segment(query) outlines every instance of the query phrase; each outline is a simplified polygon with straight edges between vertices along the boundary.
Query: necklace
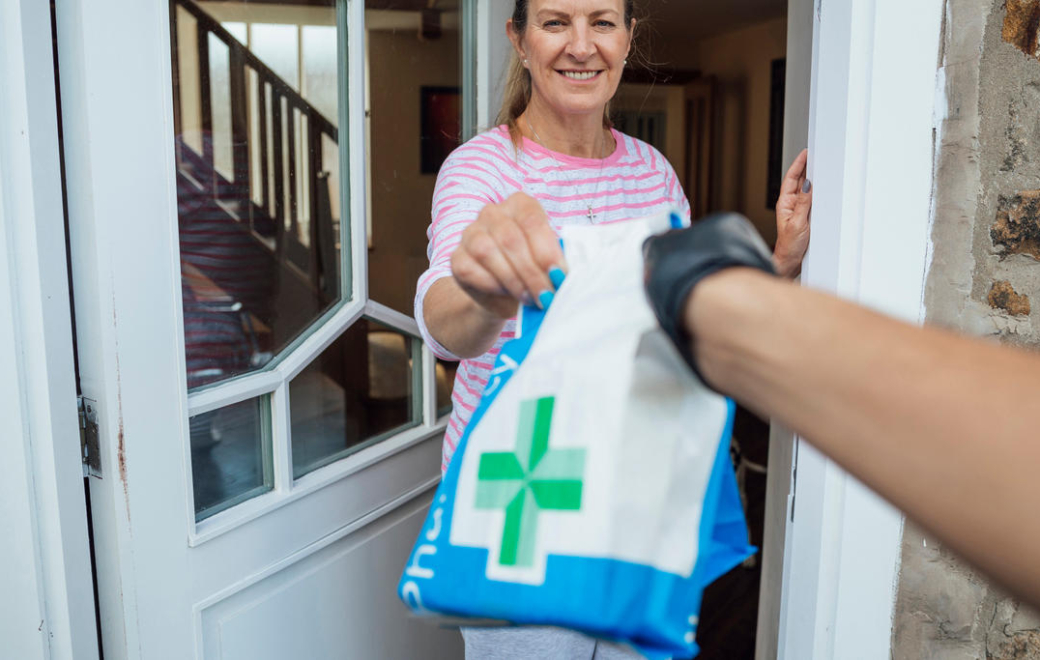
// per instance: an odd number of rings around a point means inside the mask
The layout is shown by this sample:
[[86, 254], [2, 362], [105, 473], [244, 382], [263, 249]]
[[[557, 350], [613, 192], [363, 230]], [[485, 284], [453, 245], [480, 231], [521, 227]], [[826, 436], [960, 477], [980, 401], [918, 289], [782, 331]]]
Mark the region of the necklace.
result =
[[[602, 178], [602, 174], [605, 158], [600, 158], [600, 165], [596, 185], [591, 196], [585, 199], [585, 203], [587, 208], [587, 212], [586, 216], [590, 224], [594, 223], [596, 216], [592, 209], [592, 201], [598, 192]], [[565, 173], [564, 167], [555, 156], [554, 152], [548, 148], [535, 129], [527, 117], [525, 115], [524, 119], [535, 138], [536, 142], [546, 150], [557, 166], [556, 172], [563, 174]], [[568, 175], [565, 175], [571, 185], [576, 188], [576, 180]], [[599, 153], [602, 154], [605, 140], [602, 141]]]

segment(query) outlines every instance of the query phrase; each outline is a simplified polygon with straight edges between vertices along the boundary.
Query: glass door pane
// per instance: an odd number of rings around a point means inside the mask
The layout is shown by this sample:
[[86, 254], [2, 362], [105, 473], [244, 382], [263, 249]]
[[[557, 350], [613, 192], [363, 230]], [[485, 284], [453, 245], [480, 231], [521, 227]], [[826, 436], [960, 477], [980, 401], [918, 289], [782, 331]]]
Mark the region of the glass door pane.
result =
[[290, 383], [290, 417], [292, 421], [293, 475], [297, 478], [401, 431], [421, 424], [421, 343], [418, 339], [374, 321], [363, 319], [352, 326]]
[[412, 316], [416, 282], [428, 264], [426, 231], [430, 221], [430, 207], [437, 173], [445, 157], [462, 141], [463, 85], [460, 62], [462, 39], [460, 2], [453, 0], [431, 3], [436, 9], [416, 10], [417, 2], [405, 0], [377, 0], [366, 3], [366, 29], [368, 85], [369, 173], [370, 180], [369, 291], [372, 299], [406, 315]]
[[201, 520], [272, 489], [273, 485], [271, 450], [270, 400], [265, 396], [193, 416], [189, 419], [192, 456], [193, 485], [196, 519]]
[[188, 385], [192, 390], [266, 367], [324, 314], [343, 300], [341, 263], [338, 60], [335, 0], [316, 0], [303, 6], [250, 2], [223, 3], [174, 0], [174, 83], [178, 201]]

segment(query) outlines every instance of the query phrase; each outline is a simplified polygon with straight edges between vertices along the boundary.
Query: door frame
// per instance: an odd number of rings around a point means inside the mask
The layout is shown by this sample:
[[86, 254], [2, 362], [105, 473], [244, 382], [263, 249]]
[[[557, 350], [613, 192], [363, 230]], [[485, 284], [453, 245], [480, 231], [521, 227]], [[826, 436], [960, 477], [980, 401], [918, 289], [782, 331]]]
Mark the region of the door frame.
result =
[[[813, 0], [813, 56], [809, 129], [810, 177], [814, 184], [813, 243], [805, 261], [803, 284], [839, 295], [914, 324], [924, 321], [924, 284], [929, 264], [937, 102], [944, 96], [939, 61], [944, 5], [943, 0], [922, 0], [910, 4], [897, 0]], [[785, 660], [879, 658], [890, 656], [895, 597], [898, 585], [903, 515], [801, 439], [794, 440], [793, 485], [787, 511], [777, 657]], [[793, 0], [798, 6], [811, 0]]]
[[0, 311], [0, 419], [4, 420], [5, 472], [0, 484], [0, 527], [6, 540], [0, 547], [0, 594], [0, 636], [8, 653], [30, 660], [50, 658], [98, 658], [98, 650], [78, 419], [59, 149], [50, 3], [34, 0], [0, 2], [0, 75], [5, 89], [0, 98]]

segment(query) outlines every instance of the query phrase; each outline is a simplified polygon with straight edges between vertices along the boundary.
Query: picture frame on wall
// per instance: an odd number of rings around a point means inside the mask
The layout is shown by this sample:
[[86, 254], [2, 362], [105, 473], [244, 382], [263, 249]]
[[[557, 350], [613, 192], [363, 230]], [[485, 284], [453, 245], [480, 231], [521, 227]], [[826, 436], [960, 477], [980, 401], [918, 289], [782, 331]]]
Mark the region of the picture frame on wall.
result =
[[423, 86], [420, 90], [421, 99], [420, 156], [420, 174], [437, 174], [448, 155], [461, 144], [461, 118], [462, 102], [461, 89], [456, 87]]

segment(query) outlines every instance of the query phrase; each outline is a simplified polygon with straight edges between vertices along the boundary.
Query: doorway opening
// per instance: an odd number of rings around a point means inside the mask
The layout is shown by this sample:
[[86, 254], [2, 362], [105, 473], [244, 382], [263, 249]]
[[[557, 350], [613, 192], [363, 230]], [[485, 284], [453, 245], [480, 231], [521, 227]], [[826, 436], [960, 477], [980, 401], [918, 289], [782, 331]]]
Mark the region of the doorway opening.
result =
[[[724, 3], [705, 3], [682, 0], [645, 0], [639, 9], [643, 19], [637, 39], [640, 51], [632, 60], [612, 108], [616, 128], [656, 146], [676, 169], [690, 202], [694, 221], [713, 211], [736, 211], [748, 217], [771, 247], [776, 241], [775, 203], [787, 163], [783, 162], [785, 92], [788, 0], [734, 0]], [[770, 423], [739, 407], [731, 452], [745, 504], [751, 543], [760, 548], [760, 553], [710, 586], [705, 594], [698, 637], [702, 660], [749, 660], [755, 657], [763, 557], [767, 470], [788, 468], [769, 464]]]

